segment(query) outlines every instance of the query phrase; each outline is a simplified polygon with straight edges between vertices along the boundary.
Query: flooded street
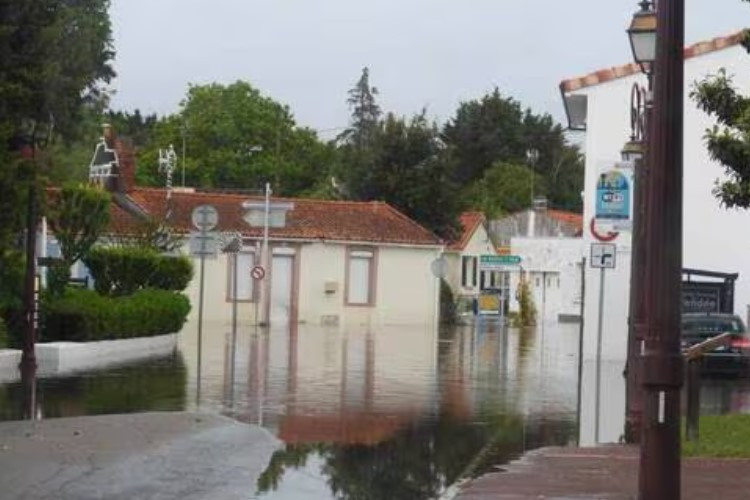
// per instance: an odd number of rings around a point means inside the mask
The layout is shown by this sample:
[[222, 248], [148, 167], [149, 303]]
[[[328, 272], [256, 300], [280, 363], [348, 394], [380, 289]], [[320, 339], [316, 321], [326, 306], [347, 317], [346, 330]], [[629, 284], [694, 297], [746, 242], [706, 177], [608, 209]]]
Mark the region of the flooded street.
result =
[[[459, 479], [477, 476], [521, 455], [524, 451], [548, 445], [575, 444], [578, 437], [577, 413], [578, 325], [558, 325], [520, 331], [484, 321], [478, 324], [441, 331], [415, 328], [385, 328], [378, 331], [346, 331], [301, 325], [285, 329], [240, 328], [233, 363], [231, 335], [223, 328], [206, 328], [201, 377], [197, 372], [197, 340], [194, 328], [183, 331], [179, 352], [170, 357], [68, 377], [36, 381], [35, 419], [85, 415], [186, 410], [223, 414], [243, 422], [263, 426], [285, 443], [273, 456], [257, 484], [247, 485], [254, 498], [371, 498], [436, 499]], [[703, 387], [703, 412], [750, 411], [750, 380], [708, 380]], [[7, 420], [25, 418], [26, 392], [20, 383], [0, 385], [0, 418]], [[618, 389], [606, 385], [602, 423], [617, 428], [616, 416], [608, 417], [608, 398], [616, 398]], [[590, 405], [583, 401], [584, 419]]]

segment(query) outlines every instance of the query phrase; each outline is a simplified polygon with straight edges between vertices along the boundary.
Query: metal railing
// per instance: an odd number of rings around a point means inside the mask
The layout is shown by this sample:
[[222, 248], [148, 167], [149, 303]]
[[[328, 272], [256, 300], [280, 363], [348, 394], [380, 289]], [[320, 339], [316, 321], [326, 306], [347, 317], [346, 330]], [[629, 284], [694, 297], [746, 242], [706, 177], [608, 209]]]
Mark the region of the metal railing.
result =
[[686, 439], [689, 441], [698, 441], [699, 435], [701, 373], [703, 356], [721, 346], [728, 345], [733, 337], [733, 333], [726, 333], [713, 337], [699, 344], [690, 347], [683, 352], [683, 357], [686, 363], [686, 395], [687, 399], [686, 406]]

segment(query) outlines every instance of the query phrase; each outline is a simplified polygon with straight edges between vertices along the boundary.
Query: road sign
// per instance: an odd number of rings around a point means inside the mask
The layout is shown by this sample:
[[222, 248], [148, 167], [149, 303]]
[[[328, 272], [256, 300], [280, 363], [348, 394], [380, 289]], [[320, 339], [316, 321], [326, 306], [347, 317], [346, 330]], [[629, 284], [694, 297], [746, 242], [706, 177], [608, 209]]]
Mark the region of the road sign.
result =
[[205, 232], [213, 230], [217, 226], [219, 218], [218, 213], [215, 207], [208, 205], [201, 205], [194, 209], [191, 216], [193, 225], [199, 230]]
[[199, 257], [215, 257], [218, 252], [218, 235], [214, 232], [191, 232], [190, 237], [190, 252], [192, 256]]
[[630, 183], [625, 174], [617, 170], [612, 170], [601, 174], [597, 184], [596, 197], [596, 212], [595, 216], [597, 220], [625, 220], [630, 219], [631, 215], [630, 210]]
[[447, 268], [448, 264], [446, 259], [443, 256], [434, 260], [431, 264], [431, 270], [433, 275], [437, 278], [444, 278], [447, 273]]
[[480, 269], [487, 271], [498, 270], [503, 271], [510, 267], [518, 267], [522, 261], [522, 257], [515, 255], [482, 255], [480, 258]]
[[256, 266], [252, 268], [251, 273], [252, 278], [256, 280], [262, 280], [265, 276], [265, 269], [261, 266]]
[[612, 244], [598, 243], [591, 243], [591, 258], [590, 262], [592, 268], [607, 269], [614, 269], [616, 266], [616, 245]]

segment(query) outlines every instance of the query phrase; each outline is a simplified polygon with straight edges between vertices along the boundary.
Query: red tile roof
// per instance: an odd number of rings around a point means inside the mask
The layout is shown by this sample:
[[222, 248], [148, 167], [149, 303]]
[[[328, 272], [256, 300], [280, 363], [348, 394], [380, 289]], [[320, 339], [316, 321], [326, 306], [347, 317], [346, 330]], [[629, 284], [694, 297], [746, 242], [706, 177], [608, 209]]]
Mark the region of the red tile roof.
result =
[[574, 227], [577, 235], [583, 235], [583, 218], [582, 214], [570, 212], [555, 210], [547, 210], [547, 215], [553, 219], [570, 226]]
[[[560, 84], [560, 88], [563, 93], [573, 92], [588, 87], [611, 81], [636, 74], [642, 71], [637, 64], [631, 63], [620, 66], [599, 70], [584, 76], [563, 80]], [[741, 31], [728, 36], [715, 38], [709, 41], [700, 42], [685, 48], [685, 59], [687, 59], [735, 46], [741, 43], [744, 39], [746, 35], [746, 31]]]
[[[270, 228], [270, 235], [273, 239], [324, 240], [434, 246], [443, 245], [438, 237], [389, 205], [382, 202], [350, 202], [273, 198], [274, 202], [291, 202], [294, 207], [287, 215], [286, 226], [282, 228]], [[194, 208], [203, 204], [213, 205], [219, 213], [218, 231], [238, 231], [247, 237], [262, 237], [263, 227], [252, 227], [242, 218], [246, 211], [242, 206], [245, 201], [262, 202], [262, 197], [233, 194], [173, 191], [172, 196], [172, 211], [171, 224], [177, 231], [186, 232], [192, 230], [191, 215]], [[152, 216], [162, 217], [166, 210], [166, 193], [164, 189], [136, 188], [126, 196], [142, 210]]]
[[467, 212], [460, 215], [459, 220], [462, 230], [459, 238], [448, 245], [448, 250], [459, 251], [465, 249], [474, 234], [478, 228], [485, 220], [483, 213], [479, 212]]

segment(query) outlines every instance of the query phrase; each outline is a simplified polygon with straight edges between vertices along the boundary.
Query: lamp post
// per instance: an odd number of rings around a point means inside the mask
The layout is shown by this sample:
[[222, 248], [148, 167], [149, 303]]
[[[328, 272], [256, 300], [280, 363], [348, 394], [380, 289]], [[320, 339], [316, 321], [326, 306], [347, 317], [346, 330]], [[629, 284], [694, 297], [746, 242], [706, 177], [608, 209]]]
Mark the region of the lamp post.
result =
[[645, 302], [645, 339], [640, 349], [643, 413], [640, 454], [639, 499], [679, 500], [681, 492], [680, 431], [680, 392], [683, 381], [683, 365], [680, 348], [682, 242], [684, 83], [684, 46], [685, 0], [659, 0], [657, 12], [657, 47], [654, 68], [654, 103], [647, 150], [649, 167], [646, 197], [648, 209], [648, 220], [645, 230], [647, 248], [642, 292]]
[[648, 90], [635, 83], [631, 93], [631, 136], [622, 151], [622, 161], [633, 163], [634, 172], [634, 207], [632, 237], [632, 251], [628, 327], [627, 361], [626, 368], [626, 408], [625, 439], [627, 443], [639, 443], [641, 435], [642, 411], [640, 368], [640, 345], [644, 338], [644, 321], [645, 305], [643, 292], [645, 275], [645, 258], [646, 246], [645, 229], [648, 216], [646, 194], [648, 187], [648, 163], [646, 159], [646, 146], [652, 101], [652, 74], [656, 53], [656, 32], [657, 22], [653, 2], [643, 1], [639, 4], [640, 9], [633, 17], [630, 27], [627, 31], [635, 62], [641, 67], [648, 80]]

